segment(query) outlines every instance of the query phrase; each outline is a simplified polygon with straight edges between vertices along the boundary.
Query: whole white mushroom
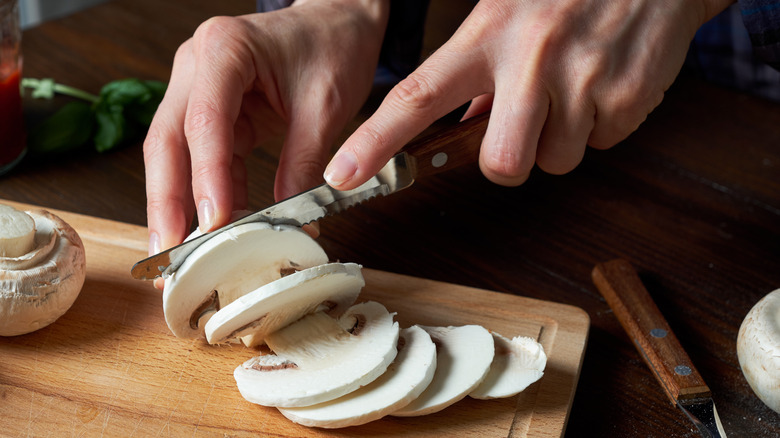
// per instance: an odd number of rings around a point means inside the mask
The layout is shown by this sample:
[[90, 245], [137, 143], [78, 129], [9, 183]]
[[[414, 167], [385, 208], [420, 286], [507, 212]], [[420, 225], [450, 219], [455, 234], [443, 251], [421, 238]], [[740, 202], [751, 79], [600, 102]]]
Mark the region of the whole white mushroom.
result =
[[6, 205], [0, 205], [0, 336], [13, 336], [29, 333], [51, 324], [69, 309], [79, 294], [86, 276], [84, 247], [80, 238], [74, 229], [60, 218], [45, 210], [23, 212]]
[[737, 352], [740, 365], [744, 375], [753, 390], [764, 403], [776, 412], [780, 413], [780, 288], [763, 297], [751, 310], [744, 319], [739, 331], [737, 341]]

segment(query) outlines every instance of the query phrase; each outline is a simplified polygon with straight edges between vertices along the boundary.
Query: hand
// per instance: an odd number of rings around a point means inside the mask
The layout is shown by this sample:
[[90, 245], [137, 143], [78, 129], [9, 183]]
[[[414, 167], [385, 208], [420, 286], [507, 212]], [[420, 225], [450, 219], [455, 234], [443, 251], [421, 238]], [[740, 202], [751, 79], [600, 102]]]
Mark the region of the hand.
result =
[[678, 74], [695, 31], [707, 20], [725, 8], [732, 0], [673, 1], [669, 0], [481, 0], [451, 39], [391, 91], [378, 109], [342, 146], [325, 171], [325, 180], [337, 189], [352, 189], [370, 178], [404, 145], [437, 119], [472, 99], [466, 118], [492, 107], [489, 124], [480, 153], [479, 164], [485, 176], [496, 183], [509, 186], [519, 185], [526, 180], [535, 163], [548, 173], [559, 174], [572, 170], [581, 161], [587, 145], [602, 149], [611, 147], [628, 136], [662, 100], [664, 93]]
[[275, 12], [231, 18], [219, 17], [208, 20], [177, 51], [168, 90], [154, 118], [144, 145], [147, 182], [147, 207], [150, 255], [182, 242], [196, 210], [201, 230], [206, 231], [226, 224], [232, 211], [247, 207], [247, 186], [244, 160], [254, 147], [271, 137], [287, 132], [276, 176], [276, 199], [286, 198], [319, 182], [332, 145], [340, 131], [357, 112], [370, 91], [388, 14], [387, 0], [300, 0], [292, 7]]

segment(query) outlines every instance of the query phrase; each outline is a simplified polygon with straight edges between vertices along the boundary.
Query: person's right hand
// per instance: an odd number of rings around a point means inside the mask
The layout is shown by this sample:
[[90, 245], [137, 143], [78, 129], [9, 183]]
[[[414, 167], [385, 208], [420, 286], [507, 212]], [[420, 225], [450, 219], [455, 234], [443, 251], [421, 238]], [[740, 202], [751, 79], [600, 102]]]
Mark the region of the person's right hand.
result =
[[218, 17], [206, 21], [177, 52], [168, 89], [151, 125], [144, 146], [150, 255], [180, 243], [186, 237], [193, 215], [197, 212], [200, 230], [207, 231], [228, 223], [231, 211], [247, 207], [247, 186], [244, 160], [254, 147], [273, 136], [286, 133], [276, 177], [275, 199], [280, 200], [320, 182], [333, 142], [345, 125], [358, 111], [370, 91], [389, 11], [387, 0], [299, 0], [291, 7], [270, 13], [254, 14], [234, 18]]

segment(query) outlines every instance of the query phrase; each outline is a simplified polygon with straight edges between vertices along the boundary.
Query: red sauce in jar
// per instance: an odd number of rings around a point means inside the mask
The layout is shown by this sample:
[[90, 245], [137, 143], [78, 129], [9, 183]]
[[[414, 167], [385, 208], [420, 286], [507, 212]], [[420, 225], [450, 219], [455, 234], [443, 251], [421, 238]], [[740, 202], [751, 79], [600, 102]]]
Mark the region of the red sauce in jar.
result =
[[18, 69], [6, 77], [0, 77], [0, 173], [14, 165], [21, 157], [25, 150], [26, 142], [26, 136], [24, 125], [20, 87], [20, 73]]

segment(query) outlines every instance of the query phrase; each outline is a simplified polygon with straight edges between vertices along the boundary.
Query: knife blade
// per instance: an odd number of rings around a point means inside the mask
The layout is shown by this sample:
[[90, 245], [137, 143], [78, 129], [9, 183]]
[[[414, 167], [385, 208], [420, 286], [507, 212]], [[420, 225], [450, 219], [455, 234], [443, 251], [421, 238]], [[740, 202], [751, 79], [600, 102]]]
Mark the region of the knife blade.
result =
[[674, 405], [678, 406], [693, 423], [703, 437], [712, 438], [726, 437], [712, 397], [711, 392], [642, 283], [632, 265], [627, 260], [618, 259], [598, 264], [592, 272], [592, 279], [651, 370]]
[[410, 187], [416, 179], [433, 175], [469, 163], [476, 162], [489, 117], [488, 112], [466, 120], [410, 143], [396, 155], [371, 179], [356, 189], [345, 191], [340, 191], [323, 184], [241, 218], [223, 227], [190, 240], [137, 262], [131, 269], [131, 274], [135, 279], [150, 280], [161, 276], [166, 278], [178, 269], [189, 254], [206, 241], [237, 226], [253, 222], [302, 226], [327, 216], [336, 214], [350, 207], [377, 196], [386, 196]]

